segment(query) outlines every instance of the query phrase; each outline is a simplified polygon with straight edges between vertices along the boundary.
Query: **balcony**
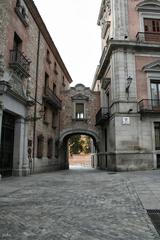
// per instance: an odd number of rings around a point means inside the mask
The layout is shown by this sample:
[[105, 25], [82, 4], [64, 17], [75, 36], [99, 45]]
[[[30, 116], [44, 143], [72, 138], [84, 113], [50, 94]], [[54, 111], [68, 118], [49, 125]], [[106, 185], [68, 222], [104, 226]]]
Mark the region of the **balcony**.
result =
[[30, 76], [29, 72], [30, 68], [30, 63], [32, 62], [28, 59], [26, 57], [21, 51], [17, 50], [10, 50], [10, 60], [9, 64], [11, 68], [13, 68], [16, 72], [24, 77], [28, 77]]
[[158, 43], [156, 42], [160, 43], [160, 33], [152, 32], [138, 32], [136, 36], [138, 42], [154, 42]]
[[105, 46], [102, 53], [100, 60], [100, 66], [102, 66], [106, 55], [107, 50], [107, 46]]
[[45, 101], [49, 104], [56, 109], [60, 109], [62, 108], [62, 104], [61, 100], [54, 94], [54, 92], [48, 87], [47, 86], [44, 92], [44, 96], [43, 96]]
[[99, 125], [103, 124], [109, 117], [109, 108], [103, 107], [104, 108], [99, 108], [101, 109], [97, 112], [96, 117], [96, 126]]
[[160, 113], [160, 100], [148, 99], [145, 99], [141, 100], [138, 104], [138, 111], [141, 113]]

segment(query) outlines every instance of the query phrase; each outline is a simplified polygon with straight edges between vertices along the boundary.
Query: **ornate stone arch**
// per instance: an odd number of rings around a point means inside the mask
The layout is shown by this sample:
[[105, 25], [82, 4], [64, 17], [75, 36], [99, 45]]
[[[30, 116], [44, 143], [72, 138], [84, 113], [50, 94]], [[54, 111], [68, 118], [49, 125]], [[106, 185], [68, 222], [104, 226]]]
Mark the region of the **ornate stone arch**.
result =
[[98, 150], [98, 145], [100, 141], [98, 134], [94, 131], [89, 129], [85, 129], [79, 128], [75, 129], [70, 128], [66, 129], [60, 133], [59, 142], [60, 147], [62, 145], [64, 140], [67, 138], [68, 138], [73, 135], [78, 134], [86, 135], [90, 136], [93, 140], [94, 143]]

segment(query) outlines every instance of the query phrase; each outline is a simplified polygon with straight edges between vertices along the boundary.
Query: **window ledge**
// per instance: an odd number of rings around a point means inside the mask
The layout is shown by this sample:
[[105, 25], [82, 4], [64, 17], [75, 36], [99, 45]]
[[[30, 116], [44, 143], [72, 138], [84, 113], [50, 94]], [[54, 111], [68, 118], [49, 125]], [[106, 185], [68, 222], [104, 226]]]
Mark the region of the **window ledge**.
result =
[[80, 121], [87, 122], [89, 120], [86, 118], [72, 118], [72, 121]]

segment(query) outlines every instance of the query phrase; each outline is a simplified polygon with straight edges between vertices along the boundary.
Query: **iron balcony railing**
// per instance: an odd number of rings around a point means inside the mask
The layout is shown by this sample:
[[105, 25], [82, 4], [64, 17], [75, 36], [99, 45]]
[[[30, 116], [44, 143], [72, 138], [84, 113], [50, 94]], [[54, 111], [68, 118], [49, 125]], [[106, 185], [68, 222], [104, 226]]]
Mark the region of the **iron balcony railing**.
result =
[[160, 98], [159, 100], [149, 99], [145, 99], [141, 100], [138, 104], [138, 108], [139, 112], [155, 112], [160, 113]]
[[104, 123], [109, 117], [109, 108], [105, 107], [101, 107], [103, 108], [99, 108], [101, 109], [97, 112], [96, 117], [96, 125], [100, 125]]
[[26, 57], [21, 51], [17, 50], [13, 50], [15, 49], [11, 50], [10, 51], [10, 64], [9, 62], [10, 67], [14, 68], [14, 69], [22, 74], [26, 77], [27, 77], [31, 76], [29, 75], [30, 65], [31, 61], [28, 59]]
[[138, 32], [136, 36], [137, 40], [137, 41], [142, 42], [159, 42], [160, 44], [160, 33], [150, 32]]
[[44, 97], [45, 101], [55, 108], [57, 109], [61, 109], [62, 107], [62, 103], [61, 101], [49, 87], [46, 87], [44, 91]]

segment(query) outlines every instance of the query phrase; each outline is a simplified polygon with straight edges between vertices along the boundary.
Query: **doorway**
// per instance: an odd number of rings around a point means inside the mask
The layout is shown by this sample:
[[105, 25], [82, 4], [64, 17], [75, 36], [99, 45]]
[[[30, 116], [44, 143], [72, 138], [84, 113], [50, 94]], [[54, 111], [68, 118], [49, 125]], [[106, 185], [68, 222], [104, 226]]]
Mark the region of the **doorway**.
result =
[[14, 140], [14, 133], [15, 121], [15, 117], [9, 113], [7, 112], [3, 112], [2, 127], [1, 144], [0, 163], [0, 173], [2, 176], [3, 177], [11, 176], [12, 175], [13, 165], [13, 158]]

